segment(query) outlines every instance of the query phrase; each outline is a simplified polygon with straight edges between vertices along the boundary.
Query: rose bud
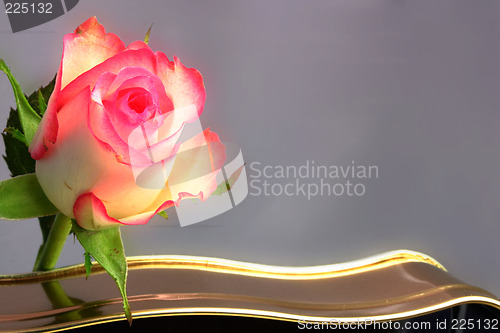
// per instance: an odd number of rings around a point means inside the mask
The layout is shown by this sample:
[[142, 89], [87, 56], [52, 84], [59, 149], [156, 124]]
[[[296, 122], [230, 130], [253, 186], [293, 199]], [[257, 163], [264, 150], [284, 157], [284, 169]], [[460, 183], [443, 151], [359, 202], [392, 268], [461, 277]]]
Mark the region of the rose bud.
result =
[[54, 88], [47, 107], [30, 147], [31, 156], [36, 160], [36, 174], [42, 188], [49, 199], [63, 214], [76, 220], [81, 227], [93, 230], [112, 226], [146, 224], [157, 213], [173, 205], [179, 205], [182, 198], [198, 198], [204, 201], [217, 187], [216, 176], [225, 162], [225, 148], [217, 135], [209, 130], [201, 131], [181, 141], [185, 126], [196, 125], [203, 110], [206, 94], [201, 74], [195, 69], [185, 67], [177, 57], [171, 62], [163, 52], [153, 52], [145, 42], [137, 41], [127, 46], [114, 34], [108, 33], [93, 16], [64, 38], [63, 53]]

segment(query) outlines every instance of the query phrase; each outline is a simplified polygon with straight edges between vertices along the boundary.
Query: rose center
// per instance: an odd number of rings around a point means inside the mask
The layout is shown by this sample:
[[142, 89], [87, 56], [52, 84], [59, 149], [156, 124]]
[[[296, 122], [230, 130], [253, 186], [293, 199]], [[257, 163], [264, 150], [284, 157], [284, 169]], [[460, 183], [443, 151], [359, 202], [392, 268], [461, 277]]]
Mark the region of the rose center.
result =
[[150, 98], [148, 95], [142, 94], [131, 94], [128, 99], [128, 105], [131, 109], [137, 113], [141, 113], [146, 109], [149, 104], [151, 104]]

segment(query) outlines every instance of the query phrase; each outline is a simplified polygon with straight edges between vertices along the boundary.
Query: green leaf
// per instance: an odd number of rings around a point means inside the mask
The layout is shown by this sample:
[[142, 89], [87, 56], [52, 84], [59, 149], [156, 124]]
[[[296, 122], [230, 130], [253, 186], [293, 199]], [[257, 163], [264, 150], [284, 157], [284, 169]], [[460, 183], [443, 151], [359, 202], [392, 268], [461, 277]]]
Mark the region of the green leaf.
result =
[[168, 219], [168, 213], [167, 215], [166, 211], [162, 211], [156, 214], [166, 219]]
[[47, 105], [42, 93], [41, 89], [39, 89], [37, 94], [38, 100], [39, 111], [42, 115], [44, 113], [47, 107]]
[[[43, 115], [46, 109], [46, 106], [55, 86], [55, 82], [56, 76], [45, 86], [40, 87], [37, 91], [33, 92], [28, 98], [29, 103], [32, 107], [39, 115]], [[42, 96], [43, 101], [40, 100], [40, 92]], [[45, 109], [44, 107], [45, 104]]]
[[45, 86], [41, 86], [39, 89], [28, 96], [28, 102], [37, 113], [42, 116], [45, 111], [50, 97], [53, 91], [55, 85], [55, 81], [56, 77], [55, 77]]
[[[5, 154], [4, 159], [11, 173], [12, 177], [29, 173], [35, 173], [35, 160], [32, 159], [26, 144], [21, 142], [10, 134], [2, 133], [5, 146]], [[17, 111], [12, 108], [7, 123], [7, 127], [20, 130], [21, 128], [19, 117]]]
[[28, 174], [8, 179], [0, 182], [0, 218], [10, 220], [28, 219], [31, 218], [56, 214], [58, 210], [47, 198], [44, 193], [39, 184], [35, 174]]
[[83, 229], [75, 222], [73, 222], [73, 231], [77, 238], [88, 254], [89, 254], [104, 268], [117, 284], [123, 299], [123, 304], [124, 312], [130, 324], [132, 320], [131, 312], [126, 293], [127, 267], [127, 263], [121, 238], [120, 229], [116, 227], [94, 231]]
[[[26, 144], [21, 142], [10, 134], [6, 133], [2, 133], [2, 135], [6, 149], [4, 158], [11, 173], [12, 177], [28, 173], [35, 173], [35, 162], [31, 157]], [[55, 86], [55, 76], [49, 84], [32, 93], [28, 98], [28, 102], [38, 114], [42, 115], [43, 111], [40, 107], [39, 93], [41, 93], [45, 103], [48, 100]], [[16, 109], [11, 109], [8, 118], [6, 127], [13, 129], [7, 131], [12, 131], [16, 130], [24, 136], [22, 133], [22, 127], [19, 117], [19, 113]]]
[[[2, 135], [5, 146], [5, 154], [4, 158], [11, 173], [12, 177], [35, 172], [35, 161], [31, 158], [22, 129], [18, 110], [12, 109], [11, 108], [7, 122], [7, 130]], [[52, 93], [55, 85], [55, 75], [54, 78], [45, 86], [32, 93], [28, 98], [28, 102], [35, 111], [41, 116], [45, 110], [44, 106]], [[55, 218], [55, 215], [39, 217], [39, 224], [42, 232], [43, 240], [38, 252], [37, 258], [35, 263], [35, 267], [37, 266]], [[19, 140], [21, 135], [24, 140]]]
[[219, 195], [219, 196], [226, 192], [228, 192], [232, 187], [239, 177], [245, 165], [244, 163], [240, 168], [239, 168], [224, 182], [218, 185], [217, 189], [211, 194], [214, 195]]
[[4, 129], [4, 133], [10, 134], [12, 137], [25, 144], [26, 146], [26, 139], [23, 133], [22, 133], [17, 129], [12, 127], [8, 127]]
[[40, 115], [35, 112], [29, 103], [21, 88], [5, 63], [1, 58], [0, 60], [0, 68], [7, 76], [13, 88], [20, 120], [23, 132], [26, 138], [27, 146], [31, 143], [41, 119]]
[[88, 278], [91, 273], [91, 269], [92, 265], [91, 258], [90, 254], [87, 251], [84, 253], [85, 261], [86, 279], [88, 279]]

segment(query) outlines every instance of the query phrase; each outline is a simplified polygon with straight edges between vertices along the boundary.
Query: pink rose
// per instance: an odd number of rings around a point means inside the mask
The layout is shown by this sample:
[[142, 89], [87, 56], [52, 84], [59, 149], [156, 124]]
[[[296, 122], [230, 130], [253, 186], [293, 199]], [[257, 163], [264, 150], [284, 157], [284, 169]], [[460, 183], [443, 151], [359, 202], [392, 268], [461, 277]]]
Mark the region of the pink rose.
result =
[[225, 149], [216, 134], [207, 129], [180, 142], [184, 127], [197, 123], [205, 103], [205, 91], [202, 77], [196, 69], [185, 67], [176, 56], [171, 62], [163, 52], [153, 52], [144, 42], [136, 41], [127, 46], [115, 34], [107, 33], [93, 16], [64, 38], [64, 48], [55, 86], [46, 111], [30, 147], [31, 156], [36, 160], [36, 174], [42, 188], [54, 205], [65, 215], [76, 219], [80, 226], [87, 229], [98, 229], [110, 226], [144, 224], [156, 213], [179, 203], [182, 198], [197, 198], [204, 200], [217, 188], [216, 177], [225, 160]]

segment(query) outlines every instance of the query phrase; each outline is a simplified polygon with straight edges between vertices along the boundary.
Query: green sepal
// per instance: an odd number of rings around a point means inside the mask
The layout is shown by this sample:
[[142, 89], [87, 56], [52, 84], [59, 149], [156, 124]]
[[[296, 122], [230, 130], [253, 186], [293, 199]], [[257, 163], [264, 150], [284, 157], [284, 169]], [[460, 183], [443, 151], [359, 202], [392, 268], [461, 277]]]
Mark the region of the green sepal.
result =
[[166, 211], [163, 211], [159, 212], [156, 214], [166, 219], [168, 219], [168, 213], [167, 215]]
[[147, 44], [148, 44], [151, 31], [153, 24], [151, 24], [151, 25], [147, 31], [147, 32], [144, 39], [144, 43]]
[[73, 220], [73, 231], [86, 252], [94, 258], [108, 273], [112, 277], [119, 289], [123, 299], [123, 307], [126, 317], [131, 325], [132, 319], [131, 312], [126, 293], [127, 268], [127, 264], [119, 227], [114, 227], [95, 231], [83, 229]]
[[245, 165], [244, 163], [240, 168], [239, 168], [224, 182], [218, 185], [217, 189], [211, 194], [214, 195], [219, 195], [219, 196], [229, 191], [233, 186], [239, 177]]
[[14, 93], [16, 101], [17, 109], [19, 113], [20, 122], [26, 139], [26, 144], [29, 146], [36, 132], [38, 126], [41, 120], [41, 117], [34, 110], [29, 103], [20, 86], [2, 59], [0, 59], [0, 68], [7, 76], [12, 86]]
[[49, 201], [39, 184], [35, 174], [27, 174], [5, 180], [0, 182], [0, 219], [13, 220], [27, 219], [55, 214], [59, 212], [57, 208]]

